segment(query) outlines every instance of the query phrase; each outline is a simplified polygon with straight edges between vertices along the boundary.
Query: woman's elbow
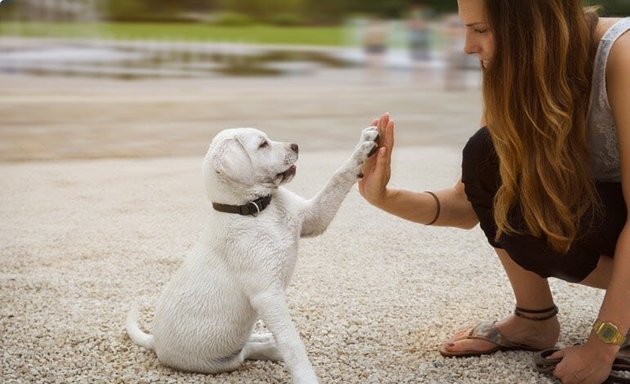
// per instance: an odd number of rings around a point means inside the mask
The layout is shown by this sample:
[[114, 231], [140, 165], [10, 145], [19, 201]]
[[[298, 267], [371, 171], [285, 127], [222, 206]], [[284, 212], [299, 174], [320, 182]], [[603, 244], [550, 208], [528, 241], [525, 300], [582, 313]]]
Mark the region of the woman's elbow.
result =
[[478, 218], [475, 212], [471, 210], [464, 213], [462, 212], [458, 215], [454, 221], [454, 225], [453, 226], [458, 228], [463, 229], [469, 230], [475, 228], [479, 222]]
[[479, 220], [476, 213], [471, 204], [463, 193], [458, 193], [456, 199], [450, 200], [446, 212], [450, 219], [449, 222], [455, 227], [463, 229], [471, 229], [477, 226]]
[[469, 230], [475, 228], [479, 222], [477, 218], [476, 217], [465, 220], [461, 225], [458, 226], [459, 228]]

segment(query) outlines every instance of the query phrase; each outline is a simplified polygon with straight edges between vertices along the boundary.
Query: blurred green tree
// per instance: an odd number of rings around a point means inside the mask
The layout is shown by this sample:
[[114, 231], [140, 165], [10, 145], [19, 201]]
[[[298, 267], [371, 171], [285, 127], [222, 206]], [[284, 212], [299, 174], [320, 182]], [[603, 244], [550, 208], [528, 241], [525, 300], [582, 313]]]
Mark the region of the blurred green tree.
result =
[[266, 20], [278, 14], [302, 14], [305, 7], [306, 0], [215, 0], [219, 9], [237, 12], [245, 14], [257, 19]]
[[136, 0], [132, 1], [126, 0], [107, 0], [102, 2], [103, 12], [109, 20], [126, 21], [145, 21], [167, 19], [181, 12], [183, 8], [179, 3], [168, 0]]
[[[448, 1], [440, 0], [177, 0], [95, 0], [106, 18], [115, 21], [169, 21], [184, 20], [181, 15], [187, 13], [205, 13], [215, 11], [224, 11], [235, 12], [246, 15], [252, 19], [266, 22], [282, 19], [287, 20], [291, 19], [300, 23], [338, 23], [353, 15], [360, 14], [377, 15], [388, 18], [404, 17], [410, 6], [417, 4], [423, 4], [433, 9], [435, 14], [457, 12], [457, 4], [455, 0]], [[626, 16], [630, 15], [630, 0], [582, 0], [585, 5], [602, 5], [602, 15]], [[12, 13], [16, 0], [2, 0], [3, 16]], [[37, 4], [39, 0], [21, 0]]]
[[600, 5], [602, 8], [600, 14], [604, 15], [619, 16], [630, 16], [630, 0], [596, 0], [594, 1], [586, 1], [584, 2], [590, 5]]
[[388, 17], [399, 17], [407, 8], [409, 4], [409, 0], [348, 0], [349, 12], [356, 12], [373, 14]]

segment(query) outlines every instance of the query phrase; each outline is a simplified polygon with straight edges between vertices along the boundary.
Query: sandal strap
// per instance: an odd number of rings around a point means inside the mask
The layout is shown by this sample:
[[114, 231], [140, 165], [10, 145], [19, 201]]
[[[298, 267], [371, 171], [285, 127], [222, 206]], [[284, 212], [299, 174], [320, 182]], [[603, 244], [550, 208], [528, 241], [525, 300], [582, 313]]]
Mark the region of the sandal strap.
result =
[[557, 358], [551, 359], [547, 358], [560, 349], [555, 348], [551, 348], [553, 349], [548, 349], [541, 351], [535, 355], [534, 360], [536, 370], [542, 373], [550, 374], [554, 371], [556, 366], [561, 360], [561, 358]]
[[630, 358], [619, 356], [614, 360], [611, 371], [608, 378], [604, 383], [607, 384], [630, 384], [630, 378], [627, 374], [627, 372], [630, 372]]
[[[602, 384], [630, 384], [630, 377], [621, 373], [622, 372], [630, 372], [630, 358], [619, 356], [614, 361], [608, 379]], [[547, 374], [552, 374], [556, 366], [562, 359], [560, 358], [549, 359], [548, 356], [559, 350], [555, 348], [541, 351], [535, 355], [534, 360], [536, 371]]]
[[469, 339], [477, 339], [487, 341], [505, 350], [513, 349], [534, 350], [534, 348], [526, 345], [513, 342], [509, 340], [500, 332], [496, 326], [496, 321], [492, 322], [484, 322], [480, 323], [472, 329], [467, 337]]
[[[541, 321], [547, 320], [557, 315], [559, 311], [557, 305], [552, 305], [554, 306], [548, 308], [537, 310], [526, 309], [516, 306], [514, 311], [514, 315], [528, 320]], [[534, 316], [536, 315], [540, 315], [542, 314], [547, 314], [544, 316]]]
[[613, 370], [626, 371], [630, 371], [630, 358], [619, 356], [617, 356], [614, 361], [613, 364]]
[[[630, 378], [623, 375], [617, 374], [616, 372], [612, 371], [607, 379], [601, 384], [630, 384]], [[613, 369], [614, 371], [614, 366]]]

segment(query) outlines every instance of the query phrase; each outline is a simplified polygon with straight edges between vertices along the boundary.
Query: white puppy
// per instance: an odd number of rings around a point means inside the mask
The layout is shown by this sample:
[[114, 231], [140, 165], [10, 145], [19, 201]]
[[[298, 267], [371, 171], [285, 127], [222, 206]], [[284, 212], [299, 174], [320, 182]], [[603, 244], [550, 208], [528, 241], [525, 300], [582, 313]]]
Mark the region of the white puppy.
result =
[[[144, 333], [138, 326], [136, 309], [130, 312], [126, 324], [128, 335], [136, 344], [155, 351], [160, 362], [177, 369], [207, 373], [235, 370], [245, 359], [268, 360], [283, 360], [292, 375], [294, 383], [316, 383], [317, 379], [302, 342], [292, 322], [284, 294], [296, 262], [299, 236], [318, 236], [324, 232], [359, 175], [361, 166], [376, 148], [377, 128], [371, 127], [363, 130], [360, 140], [350, 158], [339, 168], [321, 191], [312, 199], [306, 200], [280, 186], [295, 176], [298, 145], [271, 141], [263, 132], [249, 128], [230, 129], [221, 132], [213, 139], [203, 163], [203, 175], [209, 199], [213, 202], [207, 228], [199, 243], [163, 290], [156, 307], [152, 335]], [[258, 318], [262, 319], [272, 334], [257, 334], [251, 332]]]

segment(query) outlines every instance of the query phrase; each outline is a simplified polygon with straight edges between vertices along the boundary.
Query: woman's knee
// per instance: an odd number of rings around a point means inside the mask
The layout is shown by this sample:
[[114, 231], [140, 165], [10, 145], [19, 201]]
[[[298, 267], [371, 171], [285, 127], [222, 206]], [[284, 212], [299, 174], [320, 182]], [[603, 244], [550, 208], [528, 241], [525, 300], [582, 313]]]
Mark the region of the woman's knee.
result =
[[515, 235], [503, 235], [500, 240], [500, 244], [506, 251], [512, 260], [526, 270], [533, 272], [544, 278], [553, 277], [570, 282], [578, 283], [582, 281], [596, 268], [599, 256], [596, 252], [576, 243], [564, 254], [553, 251], [545, 239], [525, 234], [517, 234]]

